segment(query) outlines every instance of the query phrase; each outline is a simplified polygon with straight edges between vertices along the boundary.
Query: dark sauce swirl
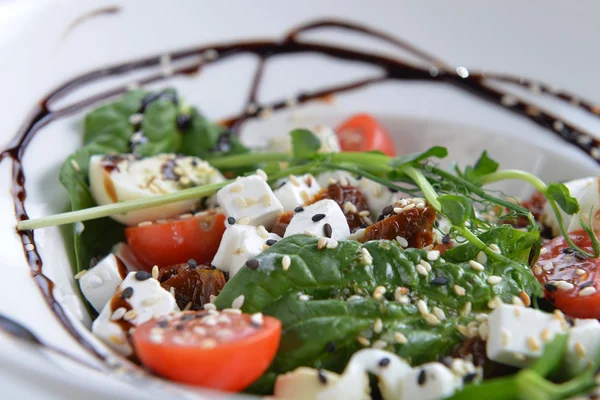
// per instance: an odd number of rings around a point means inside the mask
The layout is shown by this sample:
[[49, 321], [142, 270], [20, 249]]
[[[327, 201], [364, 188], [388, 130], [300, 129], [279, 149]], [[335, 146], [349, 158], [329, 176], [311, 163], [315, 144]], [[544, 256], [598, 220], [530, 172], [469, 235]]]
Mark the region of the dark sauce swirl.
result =
[[[264, 41], [245, 41], [186, 49], [172, 52], [169, 56], [173, 62], [189, 61], [186, 65], [173, 68], [173, 75], [193, 75], [198, 73], [204, 65], [242, 54], [254, 54], [259, 60], [244, 110], [239, 114], [221, 122], [234, 134], [238, 134], [244, 122], [259, 115], [262, 110], [276, 111], [289, 107], [292, 103], [300, 104], [387, 81], [421, 81], [440, 82], [454, 86], [482, 99], [509, 110], [548, 129], [560, 138], [580, 148], [596, 160], [600, 159], [600, 142], [579, 127], [561, 120], [553, 114], [491, 85], [496, 82], [516, 84], [569, 103], [575, 107], [600, 116], [600, 107], [564, 91], [556, 91], [549, 85], [508, 75], [473, 72], [461, 67], [457, 69], [406, 42], [363, 26], [339, 21], [323, 20], [306, 24], [292, 31], [280, 40]], [[82, 86], [107, 77], [116, 76], [142, 69], [161, 66], [162, 54], [93, 71], [75, 78], [63, 84], [39, 102], [6, 149], [0, 155], [0, 160], [9, 159], [12, 163], [12, 192], [16, 221], [29, 219], [25, 205], [26, 196], [25, 177], [22, 161], [25, 150], [38, 131], [49, 123], [102, 101], [126, 92], [126, 85], [92, 95], [75, 103], [56, 109], [52, 105], [59, 99]], [[367, 65], [380, 67], [382, 72], [379, 76], [299, 94], [291, 99], [282, 99], [269, 104], [258, 104], [257, 96], [264, 74], [264, 67], [272, 58], [299, 53], [317, 53], [337, 59], [363, 63]], [[363, 34], [391, 44], [422, 60], [422, 64], [411, 64], [400, 59], [343, 47], [301, 40], [300, 34], [323, 28], [336, 28]], [[31, 273], [49, 306], [68, 332], [87, 350], [101, 359], [106, 360], [105, 356], [99, 351], [78, 332], [53, 294], [54, 284], [43, 272], [43, 264], [35, 244], [35, 236], [33, 231], [18, 232]], [[152, 73], [136, 83], [142, 86], [168, 78], [172, 74]]]

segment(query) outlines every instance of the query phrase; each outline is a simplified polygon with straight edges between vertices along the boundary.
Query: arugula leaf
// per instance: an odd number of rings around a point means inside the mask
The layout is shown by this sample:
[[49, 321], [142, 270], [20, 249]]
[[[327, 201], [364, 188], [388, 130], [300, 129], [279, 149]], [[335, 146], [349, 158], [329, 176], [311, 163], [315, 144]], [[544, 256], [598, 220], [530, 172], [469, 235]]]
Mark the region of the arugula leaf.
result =
[[424, 152], [418, 153], [414, 153], [402, 156], [397, 157], [389, 161], [388, 165], [393, 168], [400, 168], [406, 165], [419, 163], [419, 162], [431, 157], [444, 158], [448, 155], [448, 150], [444, 147], [438, 146], [434, 146]]
[[550, 183], [547, 188], [546, 192], [546, 196], [550, 199], [556, 201], [556, 202], [564, 212], [570, 215], [576, 214], [579, 210], [579, 205], [577, 199], [571, 196], [569, 190], [565, 184], [561, 183]]
[[492, 159], [488, 157], [487, 151], [484, 151], [473, 167], [469, 166], [465, 168], [464, 178], [474, 183], [478, 183], [480, 177], [497, 171], [499, 167], [499, 163]]
[[292, 143], [292, 152], [294, 156], [299, 159], [304, 159], [309, 158], [313, 156], [317, 153], [321, 146], [321, 142], [319, 138], [312, 132], [308, 130], [304, 129], [296, 129], [290, 132]]
[[450, 221], [454, 226], [463, 226], [468, 218], [473, 214], [473, 210], [472, 201], [467, 197], [458, 195], [449, 194], [437, 198], [441, 205], [441, 211]]

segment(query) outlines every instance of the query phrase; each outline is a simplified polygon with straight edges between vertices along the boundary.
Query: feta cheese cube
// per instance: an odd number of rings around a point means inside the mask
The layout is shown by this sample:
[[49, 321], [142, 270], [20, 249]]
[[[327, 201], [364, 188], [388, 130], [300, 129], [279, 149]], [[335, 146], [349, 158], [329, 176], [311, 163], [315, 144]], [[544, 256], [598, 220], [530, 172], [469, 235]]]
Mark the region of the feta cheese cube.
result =
[[227, 217], [234, 217], [239, 224], [258, 226], [262, 225], [270, 229], [283, 212], [283, 206], [273, 192], [265, 180], [256, 174], [248, 177], [241, 178], [230, 184], [224, 187], [217, 192], [217, 200]]
[[462, 382], [461, 378], [452, 373], [445, 365], [437, 362], [433, 362], [424, 364], [406, 374], [402, 387], [402, 395], [398, 398], [405, 399], [434, 400], [450, 397], [457, 390], [462, 387]]
[[319, 150], [320, 153], [335, 153], [341, 151], [341, 146], [338, 138], [334, 130], [330, 126], [324, 125], [316, 125], [310, 130], [321, 140], [321, 146]]
[[505, 364], [517, 367], [526, 367], [541, 356], [545, 344], [553, 339], [556, 334], [564, 332], [563, 321], [554, 315], [531, 308], [502, 304], [493, 311], [488, 317], [489, 331], [486, 352], [489, 359]]
[[268, 232], [262, 227], [257, 228], [253, 226], [235, 224], [227, 228], [223, 236], [218, 250], [212, 262], [213, 265], [220, 270], [229, 273], [230, 277], [236, 274], [245, 264], [249, 260], [255, 257], [262, 252], [268, 241], [282, 239], [278, 235]]
[[317, 202], [304, 208], [304, 210], [295, 214], [291, 220], [286, 230], [284, 237], [291, 236], [297, 234], [308, 234], [317, 237], [325, 237], [324, 228], [327, 223], [331, 228], [331, 238], [337, 240], [346, 240], [350, 235], [350, 230], [345, 216], [339, 205], [334, 201], [329, 199], [325, 199]]
[[564, 365], [568, 376], [574, 376], [580, 373], [592, 362], [596, 359], [600, 350], [600, 322], [595, 319], [584, 319], [586, 320], [577, 319], [574, 326], [570, 329], [570, 333], [565, 356]]
[[310, 173], [302, 176], [293, 176], [280, 182], [278, 187], [274, 192], [275, 196], [279, 199], [283, 207], [283, 211], [286, 212], [293, 211], [297, 206], [302, 206], [311, 200], [313, 196], [317, 194], [321, 188], [321, 187], [316, 180]]
[[84, 275], [79, 278], [79, 283], [81, 291], [86, 299], [93, 307], [96, 311], [101, 312], [104, 307], [109, 301], [123, 281], [127, 273], [127, 269], [121, 260], [112, 253], [104, 258], [95, 266], [87, 271]]
[[375, 217], [379, 216], [384, 208], [392, 204], [397, 200], [398, 196], [387, 187], [369, 179], [362, 177], [359, 182], [358, 187], [360, 191], [366, 199], [370, 211]]
[[140, 271], [129, 273], [109, 302], [105, 305], [100, 314], [92, 325], [92, 333], [115, 351], [126, 356], [132, 355], [133, 351], [128, 341], [129, 329], [145, 322], [156, 316], [163, 316], [179, 310], [174, 297], [169, 292], [162, 288], [158, 281], [150, 277], [148, 273]]
[[323, 187], [328, 187], [332, 180], [338, 182], [346, 180], [349, 184], [353, 186], [357, 186], [358, 180], [351, 174], [345, 171], [336, 170], [334, 171], [327, 171], [322, 173], [317, 176], [317, 182]]

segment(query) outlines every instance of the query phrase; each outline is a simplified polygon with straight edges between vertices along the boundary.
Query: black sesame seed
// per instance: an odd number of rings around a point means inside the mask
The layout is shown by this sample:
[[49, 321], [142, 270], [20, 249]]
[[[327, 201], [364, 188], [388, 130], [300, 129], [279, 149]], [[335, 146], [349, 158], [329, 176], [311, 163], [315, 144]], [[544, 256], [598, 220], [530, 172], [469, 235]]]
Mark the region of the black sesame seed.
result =
[[295, 208], [294, 211], [294, 212], [298, 213], [304, 211], [304, 208], [301, 206], [299, 206]]
[[164, 328], [168, 327], [169, 324], [167, 320], [159, 320], [157, 324], [160, 328]]
[[397, 193], [398, 191], [398, 190], [393, 188], [389, 188], [389, 191], [392, 193]]
[[191, 127], [192, 120], [190, 116], [186, 114], [182, 114], [177, 116], [176, 123], [177, 128], [181, 133], [188, 131]]
[[326, 352], [331, 353], [332, 353], [336, 351], [336, 347], [334, 342], [333, 341], [329, 341], [326, 345], [325, 348]]
[[578, 288], [582, 289], [592, 286], [593, 286], [593, 281], [589, 281], [584, 283], [578, 286], [580, 287]]
[[235, 218], [230, 216], [230, 217], [227, 218], [227, 221], [229, 225], [234, 225], [236, 223], [236, 219]]
[[325, 218], [327, 216], [324, 214], [317, 214], [313, 215], [312, 218], [311, 218], [313, 222], [317, 222]]
[[184, 325], [180, 324], [179, 324], [175, 326], [175, 329], [180, 331], [184, 330]]
[[324, 233], [327, 238], [331, 238], [332, 236], [332, 228], [330, 224], [329, 223], [325, 223], [323, 227], [323, 229]]
[[319, 370], [318, 373], [318, 377], [319, 381], [323, 384], [327, 384], [327, 378], [324, 373], [323, 370]]
[[447, 277], [443, 276], [436, 276], [431, 282], [431, 284], [439, 286], [442, 286], [448, 284], [449, 280]]
[[449, 244], [450, 242], [450, 236], [451, 235], [447, 234], [442, 237], [442, 243], [445, 244]]
[[139, 281], [144, 281], [151, 278], [152, 276], [151, 274], [145, 271], [137, 271], [135, 274], [135, 279]]
[[385, 216], [382, 214], [383, 215], [379, 215], [377, 219], [377, 222], [379, 222], [383, 220], [384, 218], [385, 220]]
[[193, 269], [197, 267], [198, 265], [195, 259], [189, 259], [187, 263], [189, 267]]
[[277, 240], [273, 239], [268, 239], [266, 242], [267, 245], [270, 246], [275, 245], [273, 244], [277, 243]]
[[434, 225], [435, 227], [439, 227], [439, 222], [438, 221], [434, 221]]
[[198, 161], [194, 159], [191, 161], [191, 165], [194, 167], [196, 167], [198, 165]]
[[576, 259], [580, 261], [583, 261], [587, 259], [588, 258], [584, 255], [580, 253], [576, 252], [577, 253], [574, 253], [575, 260]]
[[570, 254], [574, 253], [575, 250], [574, 249], [570, 247], [567, 247], [562, 250], [562, 252], [565, 254]]
[[122, 292], [120, 297], [123, 299], [128, 299], [132, 297], [133, 293], [133, 288], [131, 287], [126, 287]]
[[187, 321], [191, 320], [195, 318], [195, 314], [189, 314], [182, 316], [181, 320], [183, 321]]
[[278, 188], [281, 188], [286, 185], [288, 181], [285, 181], [281, 183]]
[[379, 366], [382, 367], [387, 367], [390, 363], [391, 360], [387, 357], [383, 357], [378, 363]]
[[421, 369], [418, 376], [417, 381], [418, 385], [422, 386], [425, 384], [426, 380], [426, 375], [425, 370]]
[[382, 215], [389, 215], [393, 213], [393, 209], [394, 209], [393, 205], [387, 205], [382, 211]]
[[470, 373], [464, 376], [463, 381], [465, 383], [470, 383], [477, 377], [477, 373], [473, 372], [474, 373]]
[[555, 292], [557, 290], [557, 286], [556, 286], [552, 283], [546, 283], [545, 285], [544, 283], [544, 288], [549, 292]]
[[246, 262], [246, 266], [249, 268], [254, 270], [258, 268], [259, 266], [259, 261], [256, 259], [251, 259]]

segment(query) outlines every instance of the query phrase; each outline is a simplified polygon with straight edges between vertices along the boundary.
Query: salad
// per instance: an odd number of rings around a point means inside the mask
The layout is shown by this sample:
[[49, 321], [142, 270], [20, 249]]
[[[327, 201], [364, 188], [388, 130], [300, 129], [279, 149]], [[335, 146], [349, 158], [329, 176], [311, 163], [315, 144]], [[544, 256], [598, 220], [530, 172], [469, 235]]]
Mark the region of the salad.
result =
[[[72, 212], [19, 222], [18, 230], [73, 224], [76, 277], [94, 320], [91, 332], [114, 351], [167, 379], [214, 389], [273, 395], [279, 399], [441, 399], [502, 398], [561, 399], [594, 394], [600, 358], [600, 299], [596, 275], [600, 245], [594, 230], [600, 227], [598, 178], [592, 177], [564, 183], [546, 183], [525, 171], [502, 169], [485, 151], [472, 166], [439, 167], [437, 161], [448, 156], [446, 148], [434, 147], [420, 153], [396, 155], [393, 140], [372, 116], [355, 114], [335, 130], [326, 126], [300, 128], [272, 140], [265, 149], [249, 149], [225, 127], [210, 121], [170, 89], [152, 92], [133, 90], [85, 115], [82, 148], [66, 159], [59, 176], [71, 199]], [[533, 197], [523, 202], [485, 186], [507, 179], [521, 180], [536, 188]]]

